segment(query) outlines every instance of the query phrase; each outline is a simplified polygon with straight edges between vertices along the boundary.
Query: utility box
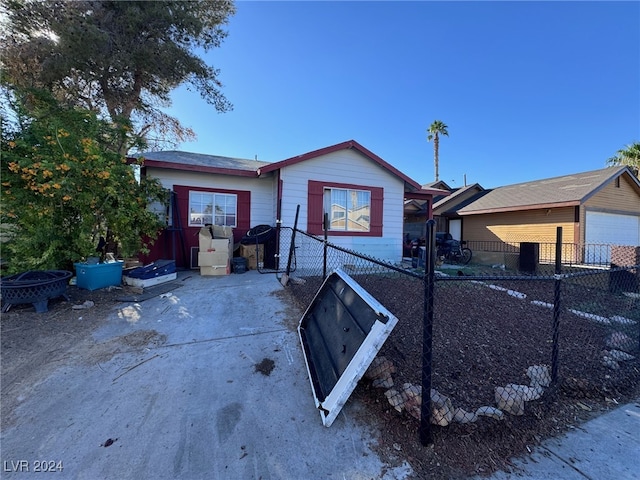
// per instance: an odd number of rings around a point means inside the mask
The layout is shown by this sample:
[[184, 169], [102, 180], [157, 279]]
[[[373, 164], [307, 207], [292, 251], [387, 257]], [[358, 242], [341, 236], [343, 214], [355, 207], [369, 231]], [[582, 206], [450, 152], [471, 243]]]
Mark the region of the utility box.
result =
[[345, 272], [339, 268], [327, 277], [301, 319], [298, 330], [315, 402], [325, 426], [329, 427], [335, 419], [398, 321], [396, 317], [392, 314]]
[[518, 267], [519, 271], [533, 274], [537, 273], [539, 265], [539, 250], [540, 244], [533, 242], [520, 242], [520, 251]]

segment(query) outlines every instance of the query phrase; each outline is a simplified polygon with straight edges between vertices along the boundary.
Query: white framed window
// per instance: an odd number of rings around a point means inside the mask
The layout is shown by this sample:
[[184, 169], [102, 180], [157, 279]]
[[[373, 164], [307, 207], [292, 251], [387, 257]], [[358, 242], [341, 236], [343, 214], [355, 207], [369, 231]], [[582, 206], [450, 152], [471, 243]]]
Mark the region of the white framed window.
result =
[[353, 232], [369, 232], [371, 227], [371, 192], [366, 190], [325, 187], [323, 191], [323, 197], [324, 213], [327, 213], [329, 217], [329, 230]]
[[194, 191], [189, 191], [189, 226], [202, 226], [208, 224], [237, 227], [237, 195], [233, 194], [225, 194], [212, 192]]

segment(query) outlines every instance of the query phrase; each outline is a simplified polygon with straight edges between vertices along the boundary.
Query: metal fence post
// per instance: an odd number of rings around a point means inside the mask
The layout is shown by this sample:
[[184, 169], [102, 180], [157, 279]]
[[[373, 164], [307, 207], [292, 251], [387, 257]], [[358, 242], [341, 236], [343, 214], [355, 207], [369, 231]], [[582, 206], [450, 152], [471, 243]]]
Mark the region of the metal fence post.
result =
[[289, 255], [287, 263], [286, 272], [285, 272], [288, 278], [289, 274], [290, 276], [292, 259], [295, 254], [295, 240], [298, 223], [300, 206], [298, 203], [296, 210], [294, 222], [294, 226], [292, 232], [291, 242], [289, 251]]
[[557, 382], [558, 372], [558, 359], [559, 347], [558, 343], [559, 335], [559, 325], [561, 294], [561, 285], [562, 279], [561, 275], [562, 267], [562, 227], [557, 227], [556, 240], [555, 265], [554, 295], [552, 333], [552, 356], [551, 377], [551, 381], [554, 386]]
[[323, 219], [324, 241], [323, 264], [323, 279], [327, 279], [327, 265], [328, 243], [328, 232], [329, 220], [328, 213], [325, 213]]
[[423, 328], [422, 378], [422, 390], [421, 413], [419, 433], [421, 443], [425, 446], [432, 444], [431, 407], [432, 359], [432, 342], [434, 295], [436, 249], [435, 240], [435, 221], [431, 219], [426, 222], [426, 247], [425, 256], [424, 293]]

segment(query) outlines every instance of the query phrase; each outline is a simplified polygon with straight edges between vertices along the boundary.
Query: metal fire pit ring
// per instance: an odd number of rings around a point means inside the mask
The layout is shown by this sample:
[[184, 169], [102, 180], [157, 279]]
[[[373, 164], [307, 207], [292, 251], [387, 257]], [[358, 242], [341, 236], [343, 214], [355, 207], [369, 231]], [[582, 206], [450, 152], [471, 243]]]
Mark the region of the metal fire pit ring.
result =
[[56, 297], [63, 296], [68, 300], [65, 294], [68, 281], [72, 277], [72, 272], [61, 270], [51, 270], [49, 271], [29, 271], [2, 278], [0, 285], [3, 304], [2, 313], [7, 312], [12, 305], [30, 303], [32, 303], [37, 313], [48, 312], [48, 300]]

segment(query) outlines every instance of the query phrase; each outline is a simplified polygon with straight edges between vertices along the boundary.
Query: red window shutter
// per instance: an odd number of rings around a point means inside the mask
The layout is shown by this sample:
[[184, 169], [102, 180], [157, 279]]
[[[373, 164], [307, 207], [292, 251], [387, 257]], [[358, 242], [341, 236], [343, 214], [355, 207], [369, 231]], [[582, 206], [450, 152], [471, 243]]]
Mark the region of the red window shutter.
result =
[[234, 230], [234, 241], [239, 242], [242, 238], [251, 228], [251, 191], [237, 191], [237, 202], [237, 226]]
[[383, 211], [384, 197], [382, 188], [372, 187], [371, 189], [371, 202], [370, 235], [372, 236], [381, 237], [383, 230]]
[[307, 221], [307, 233], [315, 235], [319, 235], [323, 234], [322, 222], [323, 210], [323, 183], [315, 181], [309, 180], [308, 185]]

